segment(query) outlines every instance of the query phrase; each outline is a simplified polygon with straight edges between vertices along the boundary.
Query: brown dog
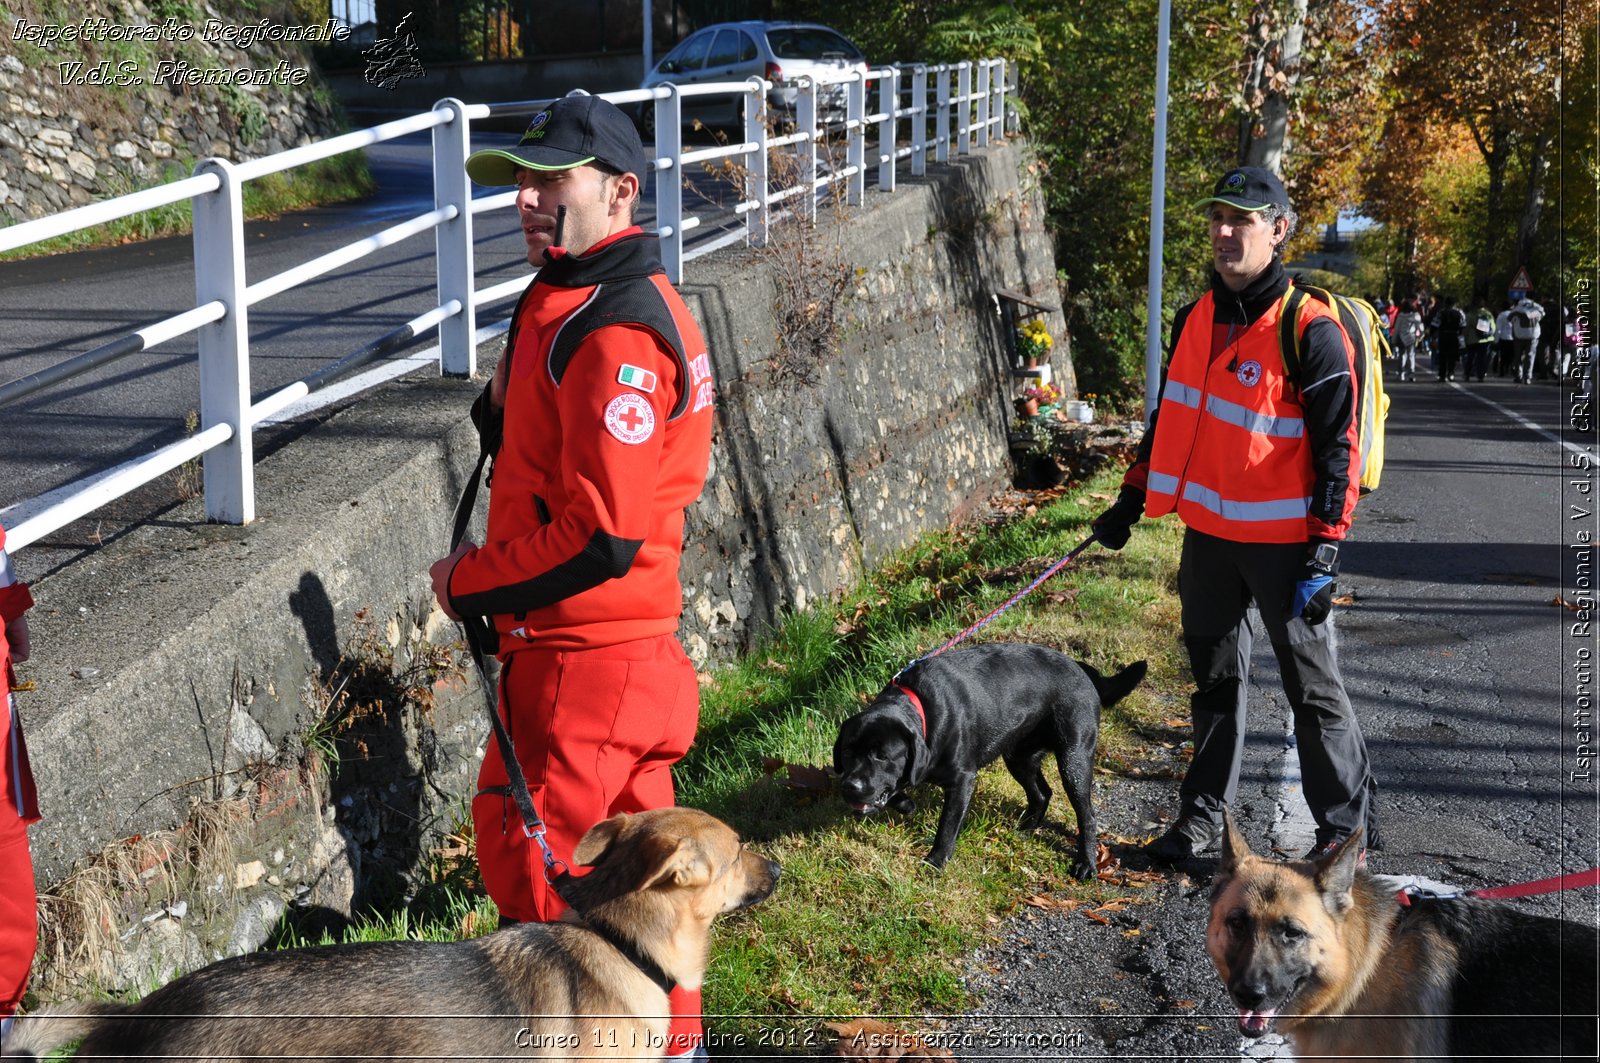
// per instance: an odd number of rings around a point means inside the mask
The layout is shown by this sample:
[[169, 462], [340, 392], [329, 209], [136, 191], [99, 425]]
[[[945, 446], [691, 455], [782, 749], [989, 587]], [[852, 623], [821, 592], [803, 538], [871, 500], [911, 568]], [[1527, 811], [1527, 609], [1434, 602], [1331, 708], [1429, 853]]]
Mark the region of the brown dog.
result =
[[261, 953], [222, 961], [178, 979], [131, 1006], [90, 1003], [72, 1015], [47, 1013], [19, 1020], [3, 1054], [30, 1058], [81, 1036], [80, 1056], [110, 1059], [249, 1058], [292, 1057], [301, 1060], [345, 1058], [490, 1059], [513, 1057], [652, 1058], [664, 1050], [670, 987], [699, 988], [707, 961], [709, 927], [715, 916], [755, 904], [773, 892], [780, 870], [777, 864], [744, 849], [734, 831], [706, 813], [684, 807], [615, 816], [590, 829], [574, 851], [574, 859], [592, 872], [562, 880], [561, 891], [582, 921], [518, 925], [479, 939], [453, 943], [383, 942]]
[[1228, 817], [1221, 870], [1214, 882], [1207, 949], [1239, 1013], [1240, 1032], [1258, 1038], [1276, 1023], [1293, 1042], [1297, 1058], [1430, 1060], [1596, 1057], [1596, 928], [1528, 914], [1503, 904], [1471, 898], [1398, 900], [1396, 893], [1359, 867], [1360, 830], [1322, 860], [1281, 863], [1254, 855]]

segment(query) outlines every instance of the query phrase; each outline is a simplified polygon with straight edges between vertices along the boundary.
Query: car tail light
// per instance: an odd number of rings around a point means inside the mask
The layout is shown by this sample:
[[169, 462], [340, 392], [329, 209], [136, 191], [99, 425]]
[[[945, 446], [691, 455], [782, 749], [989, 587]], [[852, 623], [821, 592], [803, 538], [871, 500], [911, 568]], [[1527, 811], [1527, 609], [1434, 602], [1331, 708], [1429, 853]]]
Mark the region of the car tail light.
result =
[[784, 76], [781, 67], [776, 62], [768, 61], [765, 67], [764, 78], [769, 81], [778, 82], [783, 80]]

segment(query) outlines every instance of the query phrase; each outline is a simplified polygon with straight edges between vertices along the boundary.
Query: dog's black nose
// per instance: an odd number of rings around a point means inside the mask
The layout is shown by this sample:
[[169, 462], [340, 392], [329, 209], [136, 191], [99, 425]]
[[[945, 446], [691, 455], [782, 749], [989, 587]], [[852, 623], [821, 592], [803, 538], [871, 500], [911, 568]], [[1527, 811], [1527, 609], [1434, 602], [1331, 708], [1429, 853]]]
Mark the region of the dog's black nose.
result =
[[1267, 988], [1264, 982], [1255, 980], [1237, 982], [1230, 988], [1236, 1004], [1240, 1007], [1252, 1010], [1258, 1009], [1267, 1000]]

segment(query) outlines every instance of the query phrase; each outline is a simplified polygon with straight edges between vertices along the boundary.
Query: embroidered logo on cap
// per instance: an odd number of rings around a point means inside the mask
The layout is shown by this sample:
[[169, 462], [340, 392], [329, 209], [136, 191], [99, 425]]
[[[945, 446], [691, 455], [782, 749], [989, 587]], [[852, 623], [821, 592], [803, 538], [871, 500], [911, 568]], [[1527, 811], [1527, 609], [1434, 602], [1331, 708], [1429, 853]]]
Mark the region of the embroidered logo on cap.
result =
[[1237, 188], [1243, 185], [1245, 180], [1244, 175], [1239, 173], [1232, 173], [1225, 179], [1225, 185], [1230, 188]]
[[655, 392], [658, 378], [654, 372], [628, 364], [623, 364], [618, 371], [617, 381], [647, 394]]
[[1260, 361], [1250, 360], [1239, 365], [1235, 375], [1240, 383], [1246, 387], [1255, 387], [1260, 381], [1262, 374], [1262, 367]]
[[606, 429], [611, 435], [624, 444], [635, 445], [645, 442], [652, 436], [655, 426], [655, 413], [647, 401], [638, 394], [626, 393], [613, 398], [604, 409], [604, 421]]
[[551, 111], [545, 110], [537, 114], [533, 117], [519, 142], [519, 146], [526, 143], [530, 140], [536, 140], [543, 137], [543, 128], [551, 118]]

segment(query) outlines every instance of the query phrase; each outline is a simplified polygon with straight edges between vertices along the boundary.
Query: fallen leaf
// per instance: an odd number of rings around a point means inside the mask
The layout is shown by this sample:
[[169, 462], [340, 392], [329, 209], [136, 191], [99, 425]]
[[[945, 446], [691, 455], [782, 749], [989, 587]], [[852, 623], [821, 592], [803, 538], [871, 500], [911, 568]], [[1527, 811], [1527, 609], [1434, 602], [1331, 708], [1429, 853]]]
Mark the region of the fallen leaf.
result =
[[1574, 603], [1567, 600], [1561, 596], [1557, 596], [1551, 600], [1550, 604], [1562, 606], [1571, 611], [1581, 611], [1582, 607], [1580, 604]]
[[1353, 606], [1356, 602], [1356, 597], [1352, 594], [1338, 596], [1333, 598], [1331, 603], [1341, 606]]
[[1085, 917], [1102, 925], [1110, 925], [1110, 920], [1099, 914], [1091, 910], [1087, 910], [1082, 913]]
[[1190, 1000], [1179, 1000], [1174, 1002], [1170, 1005], [1175, 1009], [1191, 1010], [1197, 1007], [1197, 1002]]
[[1190, 726], [1190, 720], [1183, 718], [1170, 718], [1162, 721], [1163, 726], [1171, 728], [1184, 728]]

